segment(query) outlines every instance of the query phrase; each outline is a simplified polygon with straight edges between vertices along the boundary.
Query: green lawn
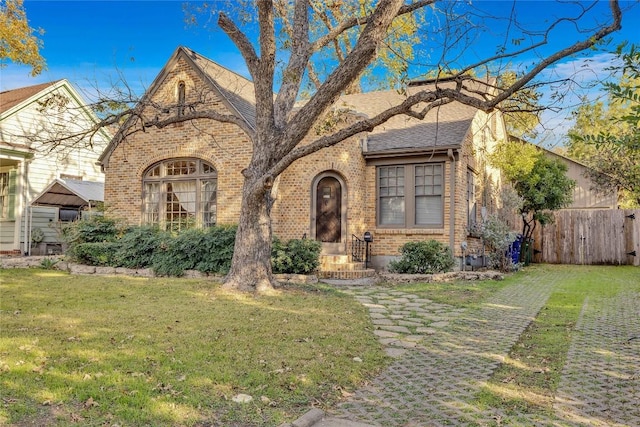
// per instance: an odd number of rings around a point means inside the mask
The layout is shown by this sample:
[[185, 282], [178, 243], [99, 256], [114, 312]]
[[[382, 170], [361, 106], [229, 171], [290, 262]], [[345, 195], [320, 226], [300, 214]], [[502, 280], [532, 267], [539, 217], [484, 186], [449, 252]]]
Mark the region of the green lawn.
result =
[[[274, 295], [257, 297], [224, 292], [216, 283], [201, 280], [84, 276], [71, 276], [56, 270], [0, 270], [0, 424], [49, 426], [82, 425], [273, 426], [295, 419], [312, 406], [328, 407], [382, 369], [387, 362], [375, 337], [366, 310], [352, 299], [324, 285], [286, 288]], [[474, 402], [478, 408], [488, 410], [494, 408], [508, 415], [550, 414], [553, 397], [584, 299], [589, 298], [590, 305], [623, 291], [640, 292], [640, 269], [631, 267], [571, 266], [535, 266], [509, 276], [503, 281], [414, 284], [395, 287], [444, 303], [473, 310], [493, 293], [528, 276], [558, 283], [548, 301]], [[241, 393], [253, 396], [253, 402], [240, 404], [231, 399]]]
[[[258, 297], [226, 293], [215, 282], [181, 279], [150, 279], [119, 277], [73, 276], [56, 270], [0, 270], [0, 424], [65, 426], [140, 425], [224, 425], [228, 426], [275, 425], [294, 419], [314, 405], [322, 407], [329, 405], [373, 375], [387, 362], [373, 334], [365, 309], [351, 298], [324, 287], [288, 288], [275, 295]], [[251, 403], [236, 403], [231, 399], [241, 393], [253, 396]]]

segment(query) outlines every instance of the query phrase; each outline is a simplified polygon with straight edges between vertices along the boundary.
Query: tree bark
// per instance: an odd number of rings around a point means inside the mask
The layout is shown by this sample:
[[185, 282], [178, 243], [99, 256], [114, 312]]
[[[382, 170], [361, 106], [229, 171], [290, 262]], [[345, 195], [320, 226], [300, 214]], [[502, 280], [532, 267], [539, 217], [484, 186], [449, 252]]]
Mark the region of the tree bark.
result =
[[276, 283], [272, 273], [271, 262], [272, 233], [271, 222], [271, 210], [272, 202], [269, 188], [257, 183], [246, 176], [244, 184], [241, 209], [231, 268], [225, 280], [223, 288], [241, 291], [270, 292]]

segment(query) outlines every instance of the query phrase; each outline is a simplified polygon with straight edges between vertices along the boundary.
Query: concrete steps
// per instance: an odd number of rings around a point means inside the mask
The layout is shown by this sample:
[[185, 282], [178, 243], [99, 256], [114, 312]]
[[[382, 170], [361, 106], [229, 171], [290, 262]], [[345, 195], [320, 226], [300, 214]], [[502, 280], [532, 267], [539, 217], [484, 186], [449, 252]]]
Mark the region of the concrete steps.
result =
[[320, 267], [317, 275], [319, 279], [360, 279], [375, 276], [375, 270], [370, 268], [365, 268], [364, 262], [354, 262], [350, 260], [350, 256], [346, 255], [320, 255]]

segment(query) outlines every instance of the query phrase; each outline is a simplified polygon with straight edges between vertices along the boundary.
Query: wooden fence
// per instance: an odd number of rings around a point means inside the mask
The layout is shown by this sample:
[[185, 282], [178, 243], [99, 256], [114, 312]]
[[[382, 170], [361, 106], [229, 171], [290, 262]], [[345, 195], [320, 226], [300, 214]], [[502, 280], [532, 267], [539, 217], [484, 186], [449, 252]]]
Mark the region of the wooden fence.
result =
[[563, 210], [555, 212], [555, 222], [542, 228], [538, 225], [534, 233], [534, 261], [539, 262], [566, 264], [611, 264], [640, 265], [640, 210]]

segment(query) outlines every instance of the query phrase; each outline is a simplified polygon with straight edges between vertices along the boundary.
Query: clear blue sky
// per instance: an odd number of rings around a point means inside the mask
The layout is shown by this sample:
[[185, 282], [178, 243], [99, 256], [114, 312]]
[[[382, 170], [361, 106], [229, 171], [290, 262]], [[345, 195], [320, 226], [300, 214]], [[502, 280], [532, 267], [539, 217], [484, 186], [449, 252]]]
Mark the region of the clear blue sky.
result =
[[[212, 26], [208, 29], [185, 25], [184, 0], [96, 1], [81, 0], [71, 1], [25, 0], [24, 4], [31, 26], [45, 30], [43, 37], [44, 45], [42, 53], [46, 60], [48, 69], [35, 78], [29, 77], [29, 69], [11, 64], [0, 70], [0, 91], [65, 78], [78, 87], [86, 88], [97, 82], [102, 85], [117, 78], [118, 72], [122, 72], [131, 86], [137, 90], [148, 85], [161, 69], [178, 45], [187, 46], [223, 65], [246, 75], [242, 57], [223, 33]], [[555, 2], [540, 0], [524, 1], [518, 18], [543, 25], [566, 11], [556, 8]], [[623, 21], [623, 30], [615, 36], [615, 43], [626, 40], [640, 45], [640, 5], [638, 0], [622, 2], [627, 11]], [[465, 58], [484, 55], [506, 40], [500, 33], [496, 24], [496, 34], [486, 32], [475, 35], [472, 49], [465, 50]], [[508, 14], [513, 2], [505, 0], [474, 0], [481, 7], [496, 14]], [[575, 38], [571, 25], [563, 25], [555, 35], [555, 40]], [[559, 75], [585, 63], [566, 61], [554, 68]], [[596, 56], [589, 66], [596, 72], [611, 59], [605, 56]], [[599, 1], [595, 8], [606, 11], [607, 1]], [[193, 6], [199, 2], [187, 2]], [[585, 1], [585, 5], [593, 3]]]

